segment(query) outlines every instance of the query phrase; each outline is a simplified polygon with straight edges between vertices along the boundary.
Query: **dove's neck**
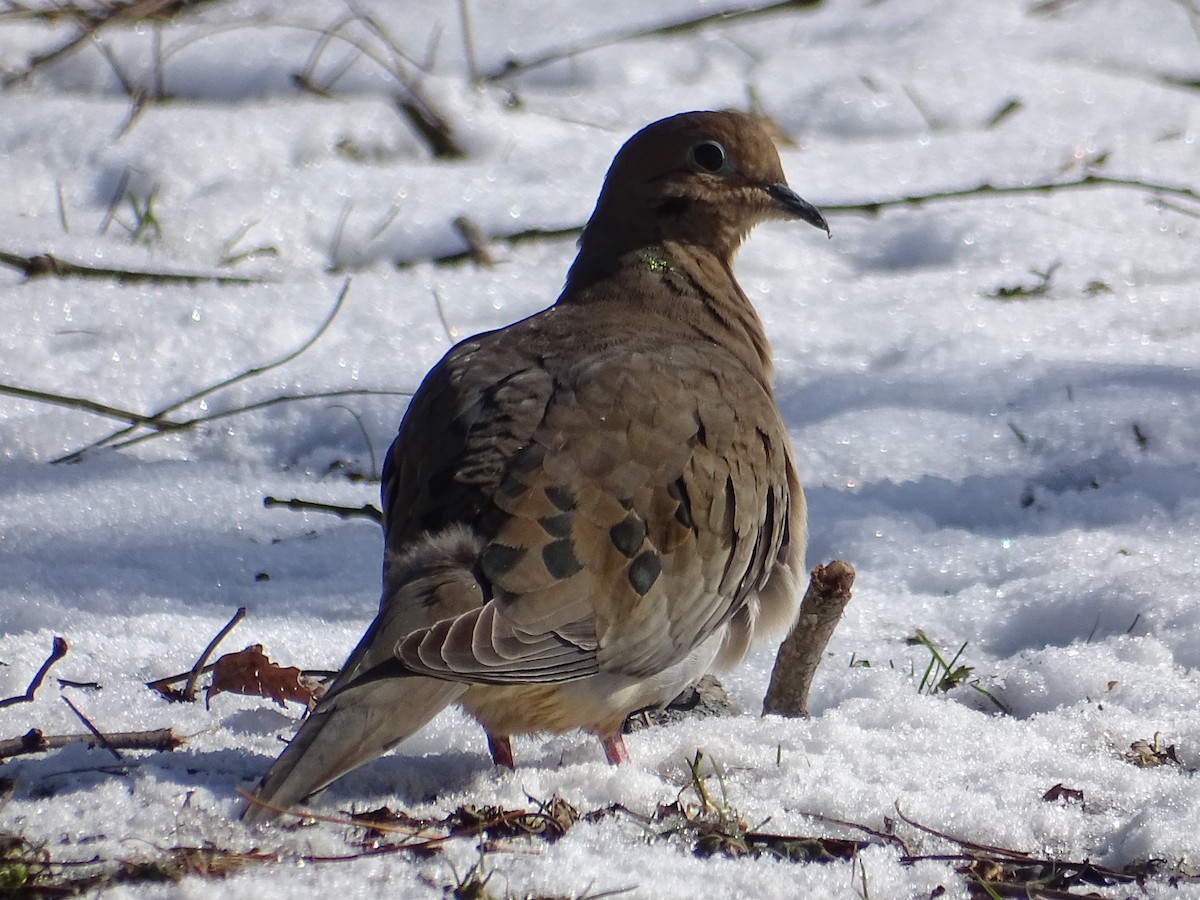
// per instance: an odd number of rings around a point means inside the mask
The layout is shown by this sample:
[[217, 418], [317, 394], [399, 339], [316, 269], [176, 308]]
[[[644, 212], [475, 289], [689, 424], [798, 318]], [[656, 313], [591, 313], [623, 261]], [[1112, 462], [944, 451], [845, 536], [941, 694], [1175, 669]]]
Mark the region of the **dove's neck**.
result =
[[770, 349], [761, 320], [734, 277], [729, 260], [694, 245], [665, 241], [617, 255], [590, 253], [586, 241], [570, 270], [558, 305], [602, 305], [615, 309], [627, 306], [630, 324], [650, 324], [648, 317], [662, 317], [674, 332], [682, 326], [701, 338], [735, 353], [769, 390], [772, 368]]

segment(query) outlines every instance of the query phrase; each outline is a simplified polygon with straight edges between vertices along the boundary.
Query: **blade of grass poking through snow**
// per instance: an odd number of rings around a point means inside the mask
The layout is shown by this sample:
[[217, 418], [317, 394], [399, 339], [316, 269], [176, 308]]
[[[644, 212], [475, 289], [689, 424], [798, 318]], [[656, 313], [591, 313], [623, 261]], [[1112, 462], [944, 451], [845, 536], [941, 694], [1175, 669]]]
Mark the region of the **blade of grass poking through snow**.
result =
[[979, 684], [978, 678], [969, 681], [975, 668], [964, 664], [955, 667], [969, 643], [964, 642], [948, 663], [922, 629], [917, 629], [913, 636], [907, 640], [909, 644], [924, 646], [930, 653], [931, 657], [918, 685], [918, 692], [929, 695], [946, 692], [961, 685], [966, 685], [986, 697], [1003, 713], [1009, 713], [1008, 708], [994, 695]]
[[[346, 278], [333, 306], [319, 327], [296, 349], [269, 363], [251, 368], [191, 394], [146, 417], [148, 425], [156, 429], [154, 434], [167, 427], [173, 430], [197, 424], [198, 419], [186, 424], [170, 423], [163, 424], [154, 421], [191, 403], [195, 402], [233, 385], [265, 373], [293, 361], [314, 345], [327, 331], [342, 308], [351, 285], [351, 278]], [[51, 462], [57, 463], [78, 461], [89, 451], [116, 444], [123, 438], [135, 431], [140, 423], [136, 423], [110, 434]], [[120, 446], [127, 446], [133, 441], [125, 441]]]

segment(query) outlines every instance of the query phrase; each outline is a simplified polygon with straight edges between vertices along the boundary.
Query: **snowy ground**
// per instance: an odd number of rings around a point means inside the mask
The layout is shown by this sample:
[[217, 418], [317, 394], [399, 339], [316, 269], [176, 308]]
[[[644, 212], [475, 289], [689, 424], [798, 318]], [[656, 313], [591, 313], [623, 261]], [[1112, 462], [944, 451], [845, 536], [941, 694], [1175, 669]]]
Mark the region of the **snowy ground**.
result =
[[[100, 267], [261, 277], [252, 285], [42, 277], [1, 270], [0, 382], [148, 413], [294, 350], [318, 329], [350, 275], [345, 304], [321, 339], [295, 359], [174, 412], [187, 419], [278, 396], [353, 389], [384, 392], [282, 403], [60, 466], [48, 463], [123, 426], [81, 410], [0, 394], [0, 697], [22, 693], [59, 634], [71, 645], [32, 702], [0, 709], [0, 738], [81, 731], [62, 694], [106, 733], [172, 727], [189, 738], [177, 752], [109, 754], [79, 746], [7, 761], [0, 825], [63, 860], [155, 860], [177, 845], [278, 851], [280, 862], [245, 866], [226, 878], [114, 884], [110, 897], [440, 897], [480, 859], [475, 840], [460, 838], [432, 857], [397, 854], [303, 865], [300, 856], [355, 854], [355, 832], [339, 825], [248, 830], [232, 817], [302, 711], [225, 693], [205, 705], [167, 704], [142, 682], [186, 669], [239, 605], [250, 612], [221, 650], [259, 643], [283, 665], [336, 668], [376, 605], [381, 537], [372, 522], [262, 507], [264, 494], [357, 506], [376, 500], [378, 465], [414, 385], [451, 343], [437, 305], [458, 337], [514, 320], [553, 301], [574, 251], [571, 237], [499, 247], [495, 269], [428, 261], [464, 249], [450, 222], [465, 213], [493, 235], [582, 223], [617, 146], [645, 122], [680, 110], [757, 104], [797, 143], [781, 150], [792, 187], [830, 212], [833, 241], [799, 225], [763, 226], [740, 254], [738, 276], [765, 318], [777, 360], [777, 387], [811, 501], [810, 562], [847, 558], [859, 572], [854, 598], [817, 678], [810, 721], [758, 718], [774, 648], [724, 678], [744, 714], [644, 731], [629, 737], [633, 765], [612, 770], [584, 736], [517, 741], [518, 771], [496, 772], [477, 726], [449, 712], [395, 754], [344, 779], [322, 797], [326, 811], [382, 806], [437, 818], [466, 803], [522, 807], [557, 794], [585, 812], [617, 803], [644, 814], [679, 796], [697, 747], [724, 767], [728, 799], [749, 824], [781, 835], [863, 836], [809, 816], [810, 812], [882, 829], [898, 813], [952, 835], [1050, 858], [1188, 874], [1200, 866], [1200, 406], [1200, 202], [1186, 195], [1111, 185], [890, 206], [874, 216], [835, 207], [962, 189], [1076, 181], [1091, 174], [1200, 190], [1200, 17], [1192, 0], [845, 0], [605, 46], [472, 89], [457, 5], [241, 1], [204, 3], [173, 23], [114, 26], [0, 91], [0, 251]], [[503, 841], [482, 859], [492, 896], [781, 897], [968, 897], [957, 861], [902, 862], [897, 846], [869, 846], [852, 864], [703, 859], [619, 816], [577, 825], [558, 843]], [[492, 4], [470, 3], [478, 69], [713, 10], [716, 3]], [[322, 49], [321, 35], [355, 10], [375, 16], [408, 54], [431, 68], [421, 85], [466, 145], [466, 160], [434, 160], [400, 114], [389, 46], [359, 18]], [[14, 2], [0, 16], [0, 72], [12, 76], [77, 32], [70, 22], [27, 17]], [[931, 696], [917, 691], [931, 652], [906, 642], [918, 629], [960, 663], [1008, 712], [967, 684]], [[1153, 874], [1144, 884], [1091, 887], [1104, 896], [1200, 897], [1200, 884]], [[1126, 758], [1132, 742], [1156, 740], [1180, 761], [1140, 768]], [[955, 846], [897, 822], [915, 855], [955, 853]], [[291, 76], [304, 70], [330, 95], [301, 91]], [[131, 232], [148, 202], [160, 231]], [[123, 80], [153, 97], [136, 114]], [[1060, 782], [1084, 799], [1042, 800]], [[102, 691], [59, 686], [56, 678], [101, 682]]]

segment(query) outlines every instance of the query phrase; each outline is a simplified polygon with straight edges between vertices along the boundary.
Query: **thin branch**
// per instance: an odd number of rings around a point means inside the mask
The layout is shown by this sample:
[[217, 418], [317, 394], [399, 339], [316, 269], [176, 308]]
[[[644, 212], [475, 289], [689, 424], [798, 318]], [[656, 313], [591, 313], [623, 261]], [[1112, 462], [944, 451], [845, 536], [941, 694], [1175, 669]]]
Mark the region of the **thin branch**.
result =
[[905, 856], [912, 856], [911, 850], [902, 837], [890, 831], [881, 831], [859, 823], [828, 816], [819, 813], [805, 812], [801, 815], [826, 823], [859, 830], [882, 841], [895, 844], [900, 847]]
[[857, 212], [874, 215], [888, 208], [900, 206], [918, 206], [928, 202], [955, 200], [973, 197], [1050, 193], [1059, 191], [1089, 188], [1118, 187], [1158, 194], [1166, 194], [1185, 198], [1200, 203], [1200, 192], [1188, 187], [1144, 181], [1139, 179], [1116, 177], [1090, 173], [1073, 181], [1043, 182], [1019, 185], [996, 185], [986, 182], [974, 187], [931, 192], [926, 194], [909, 195], [878, 201], [844, 204], [824, 204], [820, 207], [826, 215], [831, 214]]
[[66, 56], [96, 36], [101, 29], [112, 23], [135, 21], [141, 19], [169, 17], [186, 8], [194, 8], [206, 0], [131, 0], [131, 2], [116, 4], [99, 4], [85, 15], [79, 16], [80, 31], [58, 47], [32, 58], [25, 69], [8, 75], [2, 80], [3, 87], [8, 88], [24, 82], [39, 68]]
[[209, 643], [193, 665], [181, 694], [181, 699], [186, 702], [194, 702], [197, 698], [197, 683], [206, 664], [208, 659], [219, 644], [246, 615], [246, 607], [240, 607], [226, 624]]
[[[350, 396], [391, 396], [410, 397], [413, 391], [362, 389], [343, 389], [311, 394], [287, 394], [182, 421], [168, 421], [153, 423], [156, 430], [110, 444], [111, 449], [122, 449], [162, 435], [190, 429], [199, 425], [285, 403], [305, 400], [328, 399]], [[77, 452], [52, 462], [74, 462], [84, 451]]]
[[715, 23], [724, 24], [762, 16], [815, 6], [821, 0], [779, 0], [756, 7], [724, 9], [672, 23], [656, 26], [611, 33], [587, 39], [577, 44], [554, 49], [527, 60], [509, 59], [501, 69], [483, 76], [483, 81], [496, 81], [513, 75], [542, 67], [593, 50], [650, 37], [664, 37], [687, 33]]
[[[558, 239], [566, 237], [577, 237], [583, 230], [583, 225], [569, 225], [558, 228], [532, 228], [508, 234], [487, 236], [487, 241], [503, 243], [512, 246], [537, 241]], [[464, 250], [430, 258], [426, 257], [395, 261], [396, 268], [407, 268], [427, 261], [439, 265], [456, 263], [470, 258], [470, 250]]]
[[169, 426], [169, 421], [143, 415], [88, 399], [0, 383], [0, 394], [86, 411], [103, 417], [116, 419], [128, 422], [132, 425], [143, 425], [156, 428]]
[[[78, 743], [97, 745], [97, 739], [93, 733], [83, 734], [44, 736], [40, 730], [35, 728], [18, 738], [0, 740], [0, 759], [52, 750]], [[113, 733], [103, 737], [109, 749], [170, 751], [184, 744], [184, 738], [177, 736], [171, 728], [146, 731]]]
[[146, 282], [168, 284], [199, 284], [244, 285], [265, 283], [265, 279], [221, 274], [159, 272], [79, 264], [60, 259], [49, 253], [26, 256], [0, 251], [0, 263], [21, 272], [28, 279], [50, 276], [106, 280], [114, 279], [123, 284]]
[[372, 504], [365, 504], [360, 507], [347, 507], [294, 498], [286, 500], [279, 499], [272, 496], [264, 496], [263, 501], [264, 508], [275, 508], [279, 507], [299, 511], [312, 511], [330, 513], [345, 519], [360, 517], [368, 518], [377, 523], [382, 523], [382, 512]]
[[99, 731], [96, 727], [75, 705], [69, 698], [64, 695], [59, 695], [63, 701], [74, 713], [84, 725], [94, 736], [100, 746], [107, 750], [116, 758], [118, 762], [124, 762], [123, 758], [116, 748], [112, 744], [106, 736]]
[[[159, 410], [147, 419], [157, 419], [180, 408], [247, 379], [260, 375], [294, 360], [317, 342], [328, 329], [342, 308], [352, 281], [347, 277], [332, 308], [315, 332], [297, 348], [272, 362], [251, 368], [191, 394]], [[109, 445], [132, 432], [137, 425], [132, 425], [95, 441], [53, 462], [75, 462], [88, 451]]]
[[24, 694], [0, 699], [0, 708], [27, 702], [31, 702], [35, 699], [35, 695], [52, 666], [66, 655], [68, 648], [66, 640], [60, 636], [54, 636], [52, 644], [52, 649], [50, 654], [36, 673], [26, 690]]
[[468, 245], [468, 253], [473, 262], [480, 267], [491, 267], [495, 265], [495, 261], [490, 250], [486, 234], [481, 226], [466, 215], [460, 215], [453, 220], [452, 224], [455, 229]]
[[458, 340], [458, 329], [452, 325], [447, 314], [443, 300], [438, 290], [434, 287], [432, 291], [433, 298], [435, 302], [435, 306], [439, 319], [444, 331], [451, 343], [456, 343]]
[[913, 820], [905, 814], [896, 800], [894, 806], [900, 819], [912, 827], [929, 835], [948, 841], [966, 849], [1012, 860], [1020, 861], [1033, 859], [1032, 854], [991, 845], [980, 844], [956, 837]]
[[391, 64], [385, 68], [403, 87], [409, 96], [405, 99], [398, 99], [398, 105], [416, 131], [425, 139], [434, 155], [439, 158], [454, 159], [464, 158], [468, 153], [458, 140], [448, 119], [437, 109], [416, 80], [405, 70], [405, 63], [410, 62], [397, 42], [382, 23], [371, 14], [359, 8], [353, 0], [348, 0], [347, 4], [360, 22], [384, 44], [391, 54]]
[[472, 30], [471, 18], [467, 0], [458, 0], [460, 26], [469, 79], [472, 86], [478, 90], [482, 84], [482, 78], [478, 66]]
[[[1071, 181], [1054, 181], [1017, 185], [995, 185], [985, 182], [977, 186], [896, 197], [883, 200], [819, 205], [825, 216], [854, 213], [876, 215], [889, 208], [921, 205], [928, 203], [983, 197], [1028, 194], [1052, 194], [1060, 190], [1112, 188], [1125, 188], [1156, 195], [1169, 195], [1200, 203], [1200, 191], [1186, 186], [1165, 184], [1130, 178], [1113, 177], [1092, 173]], [[507, 234], [489, 236], [488, 241], [514, 245], [528, 242], [576, 236], [582, 232], [582, 224], [549, 229], [533, 228]], [[397, 268], [405, 268], [425, 261], [440, 265], [459, 262], [470, 257], [469, 251], [461, 251], [434, 257], [395, 261]]]

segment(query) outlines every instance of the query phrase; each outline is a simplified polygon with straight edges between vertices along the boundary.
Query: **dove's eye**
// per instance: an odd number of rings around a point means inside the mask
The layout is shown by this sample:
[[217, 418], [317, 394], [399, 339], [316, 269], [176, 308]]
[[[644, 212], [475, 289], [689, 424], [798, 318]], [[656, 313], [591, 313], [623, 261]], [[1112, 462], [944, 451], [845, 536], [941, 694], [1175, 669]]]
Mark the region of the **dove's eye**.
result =
[[728, 166], [728, 158], [725, 150], [720, 143], [710, 140], [698, 142], [691, 150], [690, 155], [691, 161], [696, 168], [707, 173], [714, 174], [724, 171]]

